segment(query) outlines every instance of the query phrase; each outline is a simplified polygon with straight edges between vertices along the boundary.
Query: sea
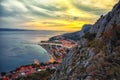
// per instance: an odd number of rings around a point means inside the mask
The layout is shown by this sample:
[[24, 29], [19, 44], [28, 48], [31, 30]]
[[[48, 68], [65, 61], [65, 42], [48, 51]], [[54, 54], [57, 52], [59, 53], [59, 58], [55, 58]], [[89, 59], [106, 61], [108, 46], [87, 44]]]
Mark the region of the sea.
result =
[[39, 45], [40, 41], [44, 40], [48, 40], [50, 37], [61, 34], [64, 32], [46, 31], [0, 31], [0, 72], [8, 72], [17, 68], [18, 67], [22, 66], [20, 65], [25, 65], [34, 63], [34, 59], [36, 59], [40, 62], [48, 62], [51, 56], [50, 57], [50, 53], [49, 55], [46, 50]]

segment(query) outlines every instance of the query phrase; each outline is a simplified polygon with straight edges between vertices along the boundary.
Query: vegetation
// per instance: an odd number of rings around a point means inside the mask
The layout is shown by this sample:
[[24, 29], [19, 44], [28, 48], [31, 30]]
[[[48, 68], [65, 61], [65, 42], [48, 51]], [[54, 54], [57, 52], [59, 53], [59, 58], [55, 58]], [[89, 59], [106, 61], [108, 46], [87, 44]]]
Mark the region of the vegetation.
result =
[[51, 71], [51, 73], [48, 69], [47, 71], [42, 71], [35, 73], [32, 74], [27, 76], [20, 77], [14, 80], [48, 80], [52, 77], [50, 76], [54, 73]]
[[101, 39], [93, 39], [95, 40], [89, 41], [87, 46], [90, 47], [94, 47], [94, 52], [97, 53], [101, 51], [106, 52], [107, 48], [107, 46], [106, 42], [105, 42]]
[[116, 46], [118, 47], [115, 47], [114, 51], [116, 51], [116, 52], [120, 53], [120, 46]]
[[88, 33], [84, 33], [86, 34], [82, 37], [85, 38], [90, 41], [94, 39], [96, 36], [96, 34], [94, 33], [86, 32]]
[[107, 30], [103, 33], [103, 40], [107, 42], [111, 41], [111, 44], [114, 45], [115, 45], [116, 41], [120, 39], [120, 25], [115, 24], [111, 24], [113, 25], [109, 27], [111, 28], [107, 28], [109, 29]]

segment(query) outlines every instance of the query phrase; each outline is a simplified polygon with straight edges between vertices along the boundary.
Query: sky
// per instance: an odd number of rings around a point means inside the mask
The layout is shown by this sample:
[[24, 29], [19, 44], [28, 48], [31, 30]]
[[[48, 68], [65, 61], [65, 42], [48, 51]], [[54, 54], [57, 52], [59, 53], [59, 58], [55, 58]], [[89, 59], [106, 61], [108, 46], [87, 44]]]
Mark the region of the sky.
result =
[[102, 15], [104, 15], [111, 10], [114, 5], [119, 1], [117, 0], [0, 0], [0, 28], [16, 28], [23, 29], [40, 30], [48, 30], [63, 31], [70, 32], [77, 31], [81, 29], [83, 25], [88, 24], [94, 24], [98, 18]]

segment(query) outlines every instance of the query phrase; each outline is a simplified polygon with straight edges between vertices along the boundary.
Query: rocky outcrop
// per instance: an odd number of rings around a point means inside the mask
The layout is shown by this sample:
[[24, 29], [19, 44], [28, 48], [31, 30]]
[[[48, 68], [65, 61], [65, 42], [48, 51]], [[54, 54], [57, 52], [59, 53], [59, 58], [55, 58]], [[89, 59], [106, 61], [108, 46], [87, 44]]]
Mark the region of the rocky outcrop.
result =
[[52, 80], [120, 80], [120, 1], [115, 5], [111, 12], [110, 12], [106, 15], [101, 17], [91, 28], [89, 32], [85, 33], [85, 35], [81, 37], [79, 44], [75, 47], [71, 49], [69, 53], [64, 57], [62, 62], [55, 73], [51, 79]]
[[112, 11], [111, 11], [107, 14], [104, 16], [103, 15], [100, 17], [101, 18], [97, 20], [97, 21], [90, 30], [91, 33], [95, 33], [98, 35], [95, 37], [99, 38], [102, 34], [102, 33], [108, 29], [111, 25], [112, 24], [120, 24], [120, 1], [113, 7]]
[[49, 39], [49, 41], [51, 41], [63, 39], [67, 39], [76, 40], [74, 41], [79, 40], [80, 40], [83, 35], [88, 32], [89, 32], [89, 31], [92, 26], [93, 25], [87, 24], [86, 25], [85, 24], [81, 30], [76, 32], [63, 34], [64, 35], [55, 36]]

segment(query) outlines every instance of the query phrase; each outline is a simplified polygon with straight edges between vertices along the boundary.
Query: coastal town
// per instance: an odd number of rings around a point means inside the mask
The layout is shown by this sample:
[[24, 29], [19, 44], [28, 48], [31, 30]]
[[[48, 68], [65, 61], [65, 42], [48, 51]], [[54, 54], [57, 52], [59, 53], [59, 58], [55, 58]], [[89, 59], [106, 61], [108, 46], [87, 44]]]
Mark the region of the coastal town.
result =
[[[38, 63], [39, 62], [36, 60], [34, 60], [34, 64], [29, 65], [25, 65], [21, 66], [18, 68], [17, 68], [14, 70], [7, 73], [3, 72], [1, 74], [2, 78], [0, 80], [14, 80], [23, 76], [28, 76], [34, 73], [41, 72], [41, 71], [45, 71], [48, 70], [46, 71], [50, 70], [48, 71], [53, 72], [57, 69], [55, 68], [60, 64], [57, 62], [49, 63], [51, 62], [45, 63]], [[37, 61], [37, 64], [36, 62]]]
[[47, 41], [41, 41], [41, 43], [39, 45], [43, 47], [48, 53], [48, 55], [49, 53], [51, 57], [49, 61], [50, 62], [42, 63], [38, 63], [40, 62], [36, 59], [32, 60], [35, 62], [33, 64], [25, 65], [23, 65], [17, 68], [16, 69], [9, 72], [1, 72], [1, 76], [0, 80], [18, 80], [18, 78], [23, 77], [24, 77], [28, 76], [32, 74], [46, 71], [51, 74], [53, 74], [56, 70], [59, 65], [62, 61], [62, 58], [70, 51], [68, 50], [77, 45], [77, 43], [73, 41], [69, 40], [55, 40], [54, 42], [52, 41], [53, 42]]
[[62, 59], [65, 55], [66, 54], [67, 54], [72, 47], [77, 46], [77, 42], [76, 42], [72, 40], [67, 39], [69, 40], [60, 39], [62, 40], [47, 41], [41, 41], [40, 45], [45, 49], [46, 49], [51, 56], [51, 59], [48, 61], [53, 62], [55, 61], [60, 63], [62, 60]]

